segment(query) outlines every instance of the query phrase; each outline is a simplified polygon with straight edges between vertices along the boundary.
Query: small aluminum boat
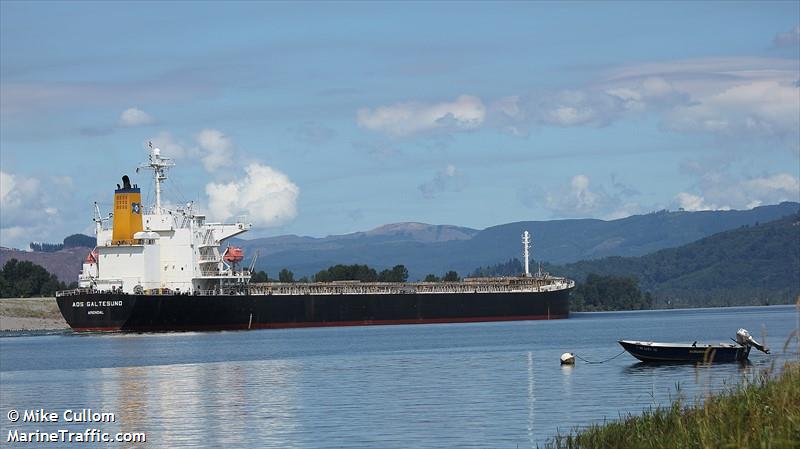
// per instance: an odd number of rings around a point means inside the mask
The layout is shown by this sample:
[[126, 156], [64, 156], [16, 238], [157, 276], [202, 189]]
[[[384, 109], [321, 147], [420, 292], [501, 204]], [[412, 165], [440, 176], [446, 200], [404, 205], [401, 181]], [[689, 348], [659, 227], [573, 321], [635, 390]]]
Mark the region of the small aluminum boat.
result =
[[690, 344], [676, 343], [662, 343], [647, 341], [620, 340], [619, 342], [625, 350], [638, 359], [644, 362], [730, 362], [747, 360], [752, 346], [769, 355], [769, 349], [759, 343], [744, 329], [738, 329], [734, 343], [702, 344], [695, 342]]

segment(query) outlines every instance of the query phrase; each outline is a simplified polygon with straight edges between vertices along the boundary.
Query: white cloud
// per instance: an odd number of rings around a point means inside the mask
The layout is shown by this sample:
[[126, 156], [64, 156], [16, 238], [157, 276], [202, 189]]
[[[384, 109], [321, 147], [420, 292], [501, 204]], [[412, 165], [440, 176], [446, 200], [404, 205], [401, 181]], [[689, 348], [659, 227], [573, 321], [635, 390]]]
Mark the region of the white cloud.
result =
[[684, 104], [689, 101], [688, 94], [676, 88], [673, 83], [658, 76], [648, 76], [622, 87], [613, 87], [605, 89], [605, 93], [621, 101], [620, 106], [626, 111], [641, 112], [650, 109], [660, 109], [678, 104]]
[[796, 25], [796, 26], [787, 32], [783, 32], [777, 33], [773, 41], [773, 45], [780, 48], [785, 47], [796, 47], [800, 46], [800, 25]]
[[[620, 67], [609, 72], [607, 78], [602, 83], [611, 91], [648, 79], [661, 79], [670, 85], [675, 94], [666, 96], [675, 101], [664, 103], [662, 121], [665, 129], [685, 133], [703, 133], [736, 141], [744, 139], [757, 139], [777, 142], [793, 150], [800, 151], [800, 90], [797, 83], [799, 65], [796, 59], [732, 57], [680, 60], [640, 64]], [[682, 101], [674, 95], [685, 95]]]
[[[13, 175], [0, 171], [0, 208], [5, 209], [7, 206], [7, 202], [10, 202], [10, 193], [15, 185], [15, 181]], [[5, 198], [9, 198], [8, 200]]]
[[617, 90], [615, 95], [601, 90], [588, 90], [564, 90], [553, 95], [545, 96], [534, 99], [528, 106], [533, 112], [528, 114], [540, 125], [551, 125], [564, 127], [588, 125], [595, 126], [604, 126], [618, 119], [626, 110], [626, 106], [632, 97], [641, 97], [638, 93], [631, 90]]
[[527, 112], [522, 105], [522, 98], [516, 95], [501, 98], [491, 103], [488, 113], [488, 118], [492, 125], [498, 127], [504, 131], [516, 136], [525, 137], [529, 135], [529, 123]]
[[734, 86], [715, 94], [696, 98], [692, 104], [677, 107], [666, 117], [665, 122], [668, 128], [680, 131], [705, 132], [734, 137], [760, 137], [784, 139], [789, 143], [796, 143], [800, 132], [800, 89], [792, 85], [781, 84], [776, 81], [755, 81]]
[[[64, 204], [69, 200], [72, 188], [72, 179], [68, 177], [54, 177], [43, 180], [23, 175], [0, 171], [0, 246], [26, 248], [30, 241], [50, 240], [59, 241], [62, 237], [52, 238], [62, 220], [60, 210], [65, 208]], [[44, 188], [45, 183], [48, 187]]]
[[454, 164], [448, 164], [445, 168], [439, 171], [435, 174], [434, 178], [418, 186], [418, 188], [425, 198], [434, 198], [439, 194], [448, 191], [461, 191], [467, 182], [462, 172], [456, 168]]
[[510, 96], [501, 98], [491, 104], [489, 122], [515, 135], [526, 136], [531, 126], [555, 126], [562, 127], [585, 126], [606, 126], [624, 117], [651, 111], [659, 111], [688, 101], [688, 95], [676, 89], [674, 85], [665, 79], [655, 76], [650, 76], [623, 83], [605, 83], [573, 89], [565, 89], [555, 92], [541, 92], [523, 96]]
[[608, 196], [601, 187], [597, 190], [590, 189], [590, 177], [580, 174], [572, 177], [568, 187], [546, 193], [544, 200], [545, 207], [550, 210], [557, 216], [561, 217], [590, 216], [595, 214], [600, 209], [601, 205], [607, 202]]
[[729, 210], [730, 206], [719, 206], [715, 204], [708, 204], [703, 196], [694, 195], [686, 192], [680, 192], [675, 196], [681, 208], [687, 211], [723, 210]]
[[593, 216], [598, 214], [605, 215], [610, 213], [617, 215], [619, 214], [610, 211], [619, 203], [613, 197], [606, 193], [605, 189], [601, 186], [594, 189], [590, 187], [591, 182], [589, 177], [582, 174], [571, 177], [569, 188], [566, 191], [562, 190], [558, 192], [549, 192], [545, 198], [547, 208], [559, 215], [564, 217], [577, 216]]
[[148, 142], [152, 143], [154, 147], [159, 148], [162, 152], [162, 156], [176, 159], [181, 159], [189, 157], [199, 157], [198, 149], [189, 147], [177, 140], [170, 132], [162, 131], [157, 136], [149, 138]]
[[[664, 130], [683, 133], [700, 133], [728, 139], [733, 142], [752, 139], [778, 144], [800, 152], [800, 86], [798, 82], [798, 60], [782, 58], [729, 57], [677, 60], [621, 66], [606, 71], [589, 84], [553, 91], [544, 91], [504, 96], [488, 102], [488, 109], [478, 97], [464, 95], [452, 102], [432, 103], [408, 102], [357, 111], [357, 122], [360, 127], [396, 136], [407, 136], [424, 132], [470, 130], [488, 126], [519, 136], [527, 136], [533, 127], [607, 126], [622, 119], [652, 114], [661, 119]], [[780, 42], [788, 42], [785, 36]]]
[[213, 129], [204, 129], [196, 136], [196, 140], [203, 154], [202, 159], [203, 164], [207, 171], [212, 172], [222, 167], [230, 166], [233, 161], [234, 146], [230, 139], [220, 131]]
[[176, 159], [200, 159], [205, 169], [209, 172], [214, 172], [220, 168], [232, 166], [235, 153], [235, 146], [229, 137], [217, 129], [205, 129], [194, 135], [194, 144], [188, 145], [177, 139], [169, 132], [162, 132], [148, 140], [156, 147], [162, 150], [164, 155]]
[[256, 225], [269, 226], [281, 225], [293, 219], [297, 214], [296, 202], [299, 195], [299, 187], [290, 180], [288, 176], [268, 166], [257, 163], [251, 163], [245, 168], [246, 176], [238, 180], [226, 183], [210, 183], [206, 185], [206, 193], [208, 197], [208, 208], [211, 215], [216, 219], [223, 220], [242, 215], [246, 215], [248, 220]]
[[749, 81], [775, 79], [782, 81], [796, 79], [797, 61], [781, 58], [728, 57], [724, 58], [703, 58], [663, 61], [625, 65], [609, 70], [599, 82], [608, 85], [624, 85], [634, 83], [647, 78], [662, 78], [679, 90], [689, 92], [695, 95], [706, 95], [734, 85]]
[[137, 108], [131, 107], [122, 112], [119, 119], [119, 125], [125, 127], [133, 127], [153, 124], [155, 121], [152, 116]]
[[622, 119], [647, 114], [658, 114], [665, 130], [686, 133], [702, 133], [733, 140], [754, 139], [770, 141], [800, 152], [800, 89], [798, 85], [798, 61], [794, 59], [768, 58], [704, 58], [629, 65], [610, 70], [590, 84], [553, 92], [541, 92], [503, 97], [491, 103], [486, 123], [524, 137], [532, 126], [605, 126]]
[[536, 186], [521, 189], [518, 193], [519, 200], [527, 206], [533, 208], [540, 206], [550, 211], [553, 218], [571, 218], [594, 217], [606, 219], [616, 219], [625, 217], [641, 212], [642, 208], [639, 203], [631, 200], [638, 192], [618, 180], [615, 175], [611, 177], [611, 186], [608, 191], [603, 185], [593, 186], [589, 175], [579, 174], [572, 177], [568, 184], [548, 191]]
[[785, 173], [780, 173], [769, 176], [749, 179], [742, 182], [747, 191], [757, 195], [769, 195], [776, 192], [785, 199], [790, 199], [800, 194], [800, 180], [792, 175]]
[[738, 179], [714, 171], [703, 175], [695, 187], [698, 193], [680, 192], [676, 197], [678, 206], [688, 211], [707, 210], [748, 209], [764, 204], [774, 204], [786, 201], [800, 202], [800, 179], [788, 173], [767, 174], [760, 176]]
[[38, 179], [26, 177], [0, 171], [0, 207], [3, 211], [3, 218], [8, 219], [10, 215], [25, 209], [27, 204], [39, 197], [39, 189], [40, 183]]
[[362, 108], [357, 111], [357, 123], [360, 127], [396, 136], [402, 136], [435, 130], [456, 131], [470, 130], [479, 127], [484, 121], [486, 114], [486, 109], [481, 100], [475, 96], [461, 95], [455, 101], [435, 103], [407, 102], [398, 103], [388, 106], [380, 106], [374, 109]]
[[[224, 181], [207, 183], [205, 188], [208, 199], [207, 205], [210, 216], [217, 220], [226, 220], [243, 215], [247, 216], [249, 221], [256, 225], [269, 226], [280, 225], [293, 219], [297, 213], [296, 203], [299, 193], [299, 187], [291, 181], [287, 175], [266, 165], [254, 162], [245, 167], [245, 174], [229, 182]], [[207, 171], [227, 180], [232, 179], [233, 173], [226, 171], [218, 172], [222, 168], [232, 166], [236, 150], [233, 141], [221, 131], [214, 129], [203, 129], [194, 136], [194, 145], [187, 145], [173, 137], [169, 132], [163, 132], [151, 139], [152, 143], [159, 148], [169, 157], [200, 160]]]

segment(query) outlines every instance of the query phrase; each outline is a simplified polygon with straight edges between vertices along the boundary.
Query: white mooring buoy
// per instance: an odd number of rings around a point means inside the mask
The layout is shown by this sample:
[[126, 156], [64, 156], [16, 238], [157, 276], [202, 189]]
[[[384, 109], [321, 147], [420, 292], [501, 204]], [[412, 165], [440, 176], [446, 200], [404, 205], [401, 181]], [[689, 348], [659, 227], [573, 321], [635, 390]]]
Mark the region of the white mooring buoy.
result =
[[571, 353], [567, 352], [568, 353], [563, 353], [560, 358], [561, 364], [564, 365], [574, 365], [575, 363], [575, 355]]

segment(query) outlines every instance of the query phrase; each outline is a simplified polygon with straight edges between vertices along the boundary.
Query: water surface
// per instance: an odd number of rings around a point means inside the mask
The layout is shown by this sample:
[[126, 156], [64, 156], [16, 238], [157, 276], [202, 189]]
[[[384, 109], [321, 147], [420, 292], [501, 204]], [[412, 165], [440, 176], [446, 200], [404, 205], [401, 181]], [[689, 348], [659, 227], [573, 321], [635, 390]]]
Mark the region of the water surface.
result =
[[[271, 330], [202, 333], [51, 335], [0, 337], [0, 432], [4, 446], [10, 429], [52, 431], [63, 428], [81, 431], [90, 426], [109, 432], [144, 431], [148, 442], [140, 445], [113, 444], [108, 447], [191, 448], [409, 448], [500, 448], [535, 447], [556, 433], [666, 404], [679, 392], [688, 398], [701, 397], [787, 359], [798, 359], [795, 344], [786, 355], [781, 349], [787, 337], [797, 326], [798, 314], [793, 306], [574, 314], [569, 320], [521, 322]], [[564, 352], [574, 352], [588, 360], [606, 360], [620, 353], [618, 339], [727, 342], [741, 326], [775, 349], [771, 357], [752, 350], [749, 364], [648, 366], [625, 354], [605, 363], [561, 367], [558, 358]], [[117, 422], [85, 424], [8, 422], [7, 411], [41, 408], [58, 412], [85, 408], [116, 413]], [[47, 444], [41, 447], [61, 447], [67, 445]]]

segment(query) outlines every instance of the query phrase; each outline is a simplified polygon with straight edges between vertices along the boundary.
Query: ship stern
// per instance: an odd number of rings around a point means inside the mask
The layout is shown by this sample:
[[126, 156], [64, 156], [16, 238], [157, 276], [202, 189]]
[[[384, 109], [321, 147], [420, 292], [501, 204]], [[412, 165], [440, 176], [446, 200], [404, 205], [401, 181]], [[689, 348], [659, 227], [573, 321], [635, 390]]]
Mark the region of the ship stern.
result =
[[59, 309], [67, 324], [74, 330], [79, 332], [96, 331], [117, 331], [123, 328], [131, 315], [136, 302], [136, 295], [131, 295], [120, 293], [87, 291], [82, 289], [58, 292], [56, 298]]

